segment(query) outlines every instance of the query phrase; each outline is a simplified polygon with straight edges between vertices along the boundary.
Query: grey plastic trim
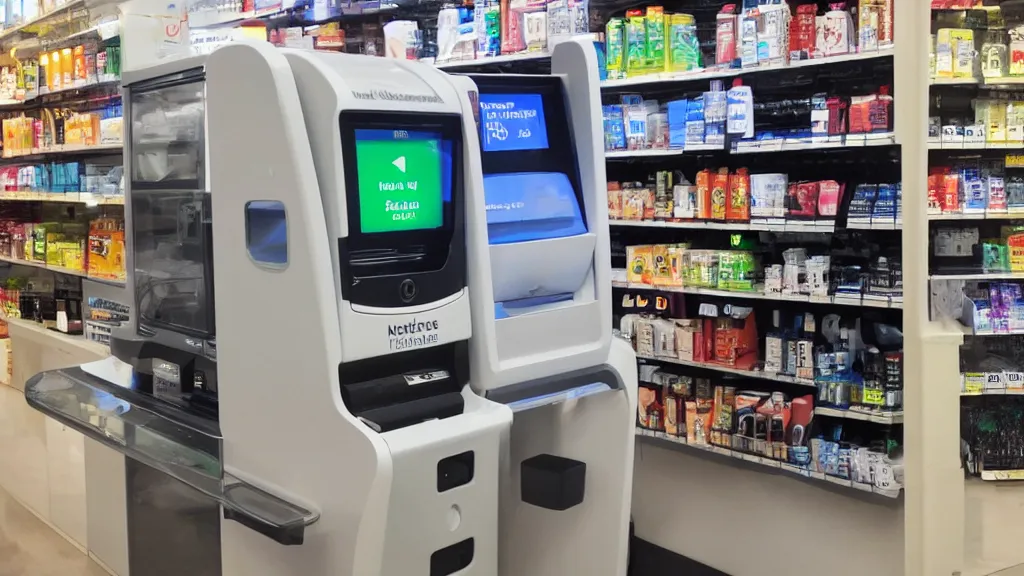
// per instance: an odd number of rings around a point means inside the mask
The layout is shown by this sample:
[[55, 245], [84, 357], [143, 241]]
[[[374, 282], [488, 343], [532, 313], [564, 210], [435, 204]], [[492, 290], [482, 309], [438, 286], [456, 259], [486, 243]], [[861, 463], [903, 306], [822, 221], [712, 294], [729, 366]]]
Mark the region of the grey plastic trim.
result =
[[605, 384], [609, 390], [622, 390], [625, 386], [617, 371], [609, 365], [602, 365], [524, 382], [490, 390], [485, 393], [486, 398], [495, 402], [507, 405], [545, 397], [552, 397], [554, 402], [564, 400], [567, 396], [559, 396], [573, 390], [591, 386], [595, 384]]

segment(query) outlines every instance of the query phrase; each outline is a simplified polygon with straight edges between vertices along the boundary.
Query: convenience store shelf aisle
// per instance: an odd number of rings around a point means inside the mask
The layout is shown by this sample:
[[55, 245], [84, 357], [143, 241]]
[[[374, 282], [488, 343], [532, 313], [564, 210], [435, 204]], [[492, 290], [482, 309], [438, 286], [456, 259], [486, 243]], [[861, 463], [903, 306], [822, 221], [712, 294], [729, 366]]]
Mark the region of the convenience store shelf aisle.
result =
[[106, 572], [75, 547], [18, 503], [6, 492], [0, 489], [0, 560], [0, 576], [108, 576]]

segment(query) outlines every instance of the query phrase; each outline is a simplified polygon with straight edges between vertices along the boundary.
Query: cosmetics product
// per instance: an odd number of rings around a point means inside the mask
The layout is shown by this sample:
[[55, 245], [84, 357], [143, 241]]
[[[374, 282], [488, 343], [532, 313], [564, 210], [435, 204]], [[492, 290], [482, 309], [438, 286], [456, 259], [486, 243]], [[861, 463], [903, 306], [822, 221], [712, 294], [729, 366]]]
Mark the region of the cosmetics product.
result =
[[732, 66], [737, 59], [737, 40], [739, 21], [736, 4], [725, 4], [716, 17], [716, 64]]

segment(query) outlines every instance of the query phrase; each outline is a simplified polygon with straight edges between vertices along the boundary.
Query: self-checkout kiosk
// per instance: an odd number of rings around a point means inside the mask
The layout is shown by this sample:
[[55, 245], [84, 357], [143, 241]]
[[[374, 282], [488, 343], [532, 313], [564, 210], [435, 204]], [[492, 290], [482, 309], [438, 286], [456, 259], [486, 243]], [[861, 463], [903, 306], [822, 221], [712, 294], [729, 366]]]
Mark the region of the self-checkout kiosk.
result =
[[[606, 215], [595, 199], [604, 175], [595, 149], [600, 131], [596, 87], [565, 76], [520, 92], [545, 115], [528, 123], [567, 154], [538, 172], [539, 203], [514, 193], [515, 181], [498, 188], [512, 203], [550, 204], [559, 217], [546, 221], [486, 210], [485, 179], [498, 173], [490, 145], [481, 154], [473, 89], [430, 66], [378, 58], [281, 50], [262, 44], [230, 44], [205, 57], [172, 61], [125, 75], [128, 266], [134, 317], [112, 340], [111, 359], [34, 376], [25, 386], [30, 405], [125, 455], [129, 576], [327, 576], [513, 576], [555, 573], [624, 574], [632, 438], [618, 438], [619, 409], [635, 411], [635, 359], [610, 341]], [[546, 242], [561, 263], [518, 283], [501, 269], [526, 263], [536, 242]], [[554, 51], [556, 71], [574, 62], [596, 69], [593, 51], [567, 45]], [[499, 104], [508, 88], [480, 80], [480, 102]], [[549, 338], [547, 358], [535, 344], [509, 348], [514, 338]], [[554, 338], [560, 322], [571, 322], [579, 342]], [[570, 114], [585, 85], [592, 93]]]
[[595, 49], [588, 40], [559, 43], [552, 56], [552, 75], [474, 75], [459, 83], [479, 104], [480, 158], [470, 160], [469, 174], [482, 179], [482, 193], [467, 197], [469, 281], [473, 313], [471, 384], [485, 398], [510, 406], [516, 415], [502, 451], [500, 522], [500, 572], [502, 576], [580, 574], [617, 576], [626, 572], [637, 384], [636, 357], [629, 343], [612, 337], [610, 251], [600, 93]]

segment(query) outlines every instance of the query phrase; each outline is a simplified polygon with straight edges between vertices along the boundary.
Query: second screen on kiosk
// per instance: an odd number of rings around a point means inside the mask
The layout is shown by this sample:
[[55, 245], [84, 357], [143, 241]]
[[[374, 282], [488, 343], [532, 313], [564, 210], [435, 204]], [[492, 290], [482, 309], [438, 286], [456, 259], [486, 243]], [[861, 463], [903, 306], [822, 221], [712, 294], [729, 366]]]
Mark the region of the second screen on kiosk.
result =
[[543, 100], [540, 94], [511, 93], [507, 94], [480, 94], [479, 99], [482, 148], [483, 152], [491, 152], [541, 150], [548, 148], [548, 136], [544, 113]]

